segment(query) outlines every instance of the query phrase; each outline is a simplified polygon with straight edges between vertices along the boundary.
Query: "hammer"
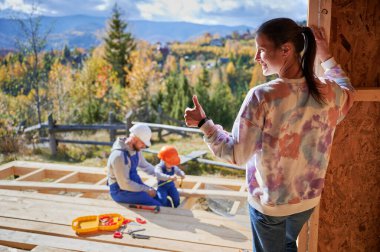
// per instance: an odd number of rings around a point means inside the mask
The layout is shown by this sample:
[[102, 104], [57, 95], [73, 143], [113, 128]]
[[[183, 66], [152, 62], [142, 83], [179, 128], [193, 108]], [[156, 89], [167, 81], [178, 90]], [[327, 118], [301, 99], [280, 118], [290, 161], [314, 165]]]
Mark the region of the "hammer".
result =
[[132, 208], [147, 210], [153, 211], [155, 213], [159, 213], [160, 211], [160, 206], [156, 205], [158, 206], [150, 206], [140, 205], [134, 204], [130, 204], [129, 207]]

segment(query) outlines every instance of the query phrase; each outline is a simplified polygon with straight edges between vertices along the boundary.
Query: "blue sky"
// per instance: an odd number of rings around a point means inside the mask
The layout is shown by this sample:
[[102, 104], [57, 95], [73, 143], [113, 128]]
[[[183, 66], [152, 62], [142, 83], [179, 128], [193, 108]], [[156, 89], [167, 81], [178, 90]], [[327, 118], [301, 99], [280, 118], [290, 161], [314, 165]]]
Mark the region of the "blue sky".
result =
[[[276, 17], [288, 17], [298, 21], [306, 20], [307, 12], [307, 0], [292, 0], [288, 1], [280, 0], [120, 0], [116, 3], [122, 8], [127, 19], [140, 19], [156, 21], [183, 21], [204, 24], [243, 25], [254, 27], [266, 20]], [[80, 14], [94, 16], [110, 16], [111, 10], [115, 0], [28, 0], [0, 0], [0, 11], [11, 10], [21, 12], [30, 12], [32, 6], [32, 2], [38, 2], [38, 13], [43, 15], [52, 16], [58, 16], [75, 15]]]

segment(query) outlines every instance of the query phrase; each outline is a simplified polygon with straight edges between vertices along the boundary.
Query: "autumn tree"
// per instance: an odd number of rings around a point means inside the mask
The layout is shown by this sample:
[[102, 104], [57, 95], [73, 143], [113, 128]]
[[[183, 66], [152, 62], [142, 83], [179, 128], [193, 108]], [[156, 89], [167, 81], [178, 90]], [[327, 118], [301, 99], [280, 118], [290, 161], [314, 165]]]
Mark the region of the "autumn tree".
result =
[[43, 71], [41, 68], [41, 61], [40, 56], [41, 52], [45, 49], [47, 42], [47, 38], [50, 33], [51, 29], [43, 30], [41, 22], [41, 16], [36, 16], [37, 10], [37, 5], [33, 2], [31, 11], [26, 18], [20, 18], [16, 19], [20, 27], [20, 31], [22, 35], [22, 39], [17, 40], [16, 43], [19, 49], [26, 57], [30, 56], [30, 64], [27, 64], [28, 76], [29, 80], [28, 83], [30, 87], [34, 92], [35, 101], [37, 116], [38, 123], [41, 123], [41, 103], [40, 90], [42, 85], [43, 75]]
[[115, 3], [113, 10], [112, 16], [108, 24], [108, 28], [107, 35], [105, 39], [105, 58], [107, 62], [111, 65], [113, 69], [116, 73], [122, 87], [127, 86], [127, 77], [128, 71], [132, 70], [132, 62], [130, 58], [131, 53], [135, 48], [136, 44], [130, 32], [126, 32], [127, 22], [122, 20], [122, 14], [120, 9]]

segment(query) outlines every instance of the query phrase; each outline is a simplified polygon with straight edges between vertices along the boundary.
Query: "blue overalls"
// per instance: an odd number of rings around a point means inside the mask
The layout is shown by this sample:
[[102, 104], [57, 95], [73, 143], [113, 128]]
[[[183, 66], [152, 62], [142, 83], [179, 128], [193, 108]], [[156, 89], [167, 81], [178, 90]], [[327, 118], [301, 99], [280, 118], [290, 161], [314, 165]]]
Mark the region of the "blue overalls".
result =
[[[157, 196], [154, 198], [150, 197], [148, 193], [143, 191], [139, 192], [134, 192], [123, 190], [119, 187], [117, 181], [110, 186], [110, 194], [113, 200], [120, 203], [136, 204], [147, 205], [162, 205], [158, 200]], [[137, 172], [137, 167], [139, 162], [138, 153], [132, 156], [131, 157], [128, 151], [124, 151], [124, 160], [125, 164], [128, 164], [128, 159], [130, 159], [131, 165], [129, 176], [131, 180], [139, 184], [144, 184], [141, 179]]]
[[[168, 196], [172, 199], [173, 205], [175, 208], [179, 206], [180, 202], [180, 196], [174, 182], [172, 181], [168, 183], [164, 184], [163, 183], [168, 182], [166, 181], [159, 180], [158, 183], [157, 194], [158, 198], [163, 206], [173, 207], [172, 206], [169, 200], [168, 202], [167, 196]], [[174, 168], [171, 169], [171, 171], [167, 171], [166, 167], [163, 163], [162, 165], [162, 169], [163, 173], [170, 176], [174, 175]], [[159, 185], [163, 184], [162, 186]]]

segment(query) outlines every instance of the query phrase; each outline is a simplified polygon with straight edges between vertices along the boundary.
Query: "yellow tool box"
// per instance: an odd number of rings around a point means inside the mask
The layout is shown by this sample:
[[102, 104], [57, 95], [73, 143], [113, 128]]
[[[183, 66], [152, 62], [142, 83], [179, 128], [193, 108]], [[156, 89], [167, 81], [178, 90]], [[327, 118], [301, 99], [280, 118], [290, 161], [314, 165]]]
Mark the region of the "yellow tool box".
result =
[[122, 215], [114, 213], [109, 213], [111, 214], [106, 214], [86, 216], [79, 217], [73, 220], [72, 223], [72, 228], [77, 234], [81, 234], [92, 233], [100, 231], [114, 231], [118, 229], [123, 223], [124, 222], [124, 218]]

